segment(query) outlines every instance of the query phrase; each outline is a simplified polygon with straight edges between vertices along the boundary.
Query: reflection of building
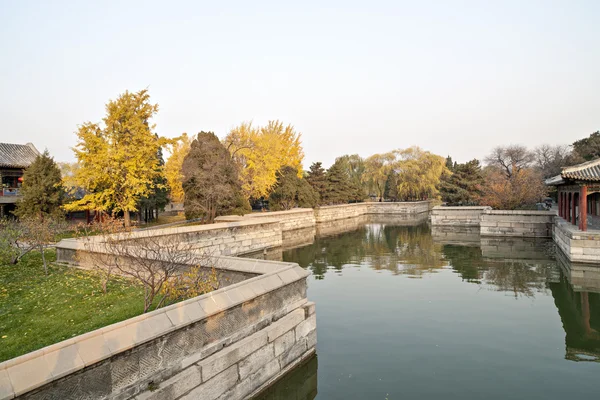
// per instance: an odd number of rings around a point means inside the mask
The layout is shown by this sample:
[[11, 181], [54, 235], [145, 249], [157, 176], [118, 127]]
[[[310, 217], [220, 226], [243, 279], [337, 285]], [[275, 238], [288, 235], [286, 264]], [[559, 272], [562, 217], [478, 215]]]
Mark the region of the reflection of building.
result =
[[33, 144], [29, 143], [25, 145], [4, 143], [0, 143], [0, 177], [1, 181], [0, 196], [0, 218], [6, 216], [15, 209], [15, 205], [20, 197], [20, 190], [24, 171], [36, 158], [40, 154]]
[[570, 275], [574, 268], [570, 267], [565, 273], [562, 280], [558, 283], [550, 284], [555, 303], [562, 321], [565, 334], [566, 353], [565, 358], [575, 361], [591, 361], [600, 362], [600, 293], [596, 292], [581, 291], [584, 287], [571, 286], [570, 281]]

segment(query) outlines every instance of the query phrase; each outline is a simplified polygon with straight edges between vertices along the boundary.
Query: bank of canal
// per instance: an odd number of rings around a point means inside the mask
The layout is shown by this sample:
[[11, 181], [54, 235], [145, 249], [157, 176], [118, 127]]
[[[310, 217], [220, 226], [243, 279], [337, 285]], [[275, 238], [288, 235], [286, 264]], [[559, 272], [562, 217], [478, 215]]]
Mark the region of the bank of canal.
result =
[[[597, 379], [600, 373], [600, 293], [570, 286], [565, 271], [556, 263], [552, 241], [514, 243], [515, 239], [505, 247], [483, 248], [478, 242], [466, 245], [446, 244], [435, 241], [427, 224], [415, 226], [395, 226], [378, 223], [367, 223], [352, 231], [331, 237], [317, 237], [312, 244], [283, 252], [283, 260], [297, 262], [310, 271], [308, 297], [317, 304], [318, 345], [317, 356], [263, 393], [262, 399], [449, 399], [504, 399], [508, 398], [561, 399], [577, 396], [598, 396]], [[516, 248], [528, 248], [521, 253]]]

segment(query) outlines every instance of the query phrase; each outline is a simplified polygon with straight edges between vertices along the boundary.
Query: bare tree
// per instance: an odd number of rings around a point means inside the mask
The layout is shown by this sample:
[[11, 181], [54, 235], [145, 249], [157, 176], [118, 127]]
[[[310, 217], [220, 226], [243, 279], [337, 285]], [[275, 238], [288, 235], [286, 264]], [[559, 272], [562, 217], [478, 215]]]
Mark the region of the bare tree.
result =
[[[194, 244], [186, 241], [177, 235], [154, 236], [151, 231], [137, 232], [127, 232], [94, 237], [85, 244], [85, 260], [107, 270], [112, 269], [115, 273], [132, 278], [144, 287], [144, 313], [153, 308], [160, 308], [169, 298], [172, 292], [164, 290], [170, 280], [175, 279], [192, 268], [200, 266], [209, 269], [214, 266], [213, 260], [205, 253], [200, 252], [194, 249]], [[206, 285], [204, 281], [214, 279], [207, 275], [199, 275], [198, 279], [191, 278], [184, 280], [205, 288], [209, 286], [215, 288], [214, 284]], [[203, 294], [206, 290], [195, 291]]]
[[36, 249], [41, 253], [45, 274], [48, 275], [48, 264], [45, 255], [45, 250], [52, 244], [56, 242], [60, 234], [66, 231], [67, 227], [67, 224], [65, 220], [61, 218], [53, 218], [48, 215], [46, 216], [35, 216], [24, 218], [20, 222], [24, 229], [25, 233], [24, 239], [32, 248]]
[[27, 231], [23, 225], [16, 220], [2, 219], [0, 222], [0, 261], [12, 264], [17, 264], [22, 257], [33, 249], [34, 247], [30, 241], [26, 241]]
[[534, 162], [535, 158], [534, 154], [529, 151], [525, 146], [519, 145], [510, 145], [505, 147], [501, 146], [494, 148], [492, 153], [484, 160], [490, 165], [500, 168], [509, 179], [517, 172], [524, 168], [528, 167]]

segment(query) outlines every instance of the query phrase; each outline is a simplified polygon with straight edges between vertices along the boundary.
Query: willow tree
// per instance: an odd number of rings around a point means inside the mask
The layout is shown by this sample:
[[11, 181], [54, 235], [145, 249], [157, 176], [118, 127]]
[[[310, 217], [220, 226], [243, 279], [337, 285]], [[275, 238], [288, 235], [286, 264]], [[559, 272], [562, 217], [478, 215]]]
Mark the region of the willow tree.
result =
[[364, 162], [365, 169], [363, 175], [363, 179], [370, 191], [375, 191], [376, 194], [380, 201], [384, 198], [385, 186], [389, 174], [392, 169], [395, 158], [394, 152], [388, 152], [390, 153], [375, 154], [367, 158]]
[[166, 163], [165, 170], [166, 177], [170, 191], [171, 200], [176, 203], [182, 203], [184, 200], [184, 191], [182, 186], [183, 178], [182, 167], [184, 158], [189, 152], [191, 143], [190, 139], [185, 132], [181, 137], [177, 138], [172, 147], [171, 154]]
[[301, 134], [296, 132], [292, 125], [285, 126], [281, 121], [269, 121], [265, 127], [255, 127], [250, 123], [243, 123], [239, 126], [231, 130], [225, 139], [224, 144], [229, 151], [232, 158], [238, 166], [244, 195], [248, 199], [254, 199], [265, 198], [269, 196], [277, 182], [278, 172], [285, 166], [290, 166], [298, 171], [298, 177], [303, 177], [302, 162], [304, 155], [301, 144]]
[[130, 227], [130, 213], [137, 211], [140, 200], [151, 194], [156, 187], [157, 178], [163, 172], [157, 157], [160, 147], [168, 143], [167, 139], [159, 137], [153, 133], [154, 126], [150, 121], [158, 111], [158, 104], [150, 104], [150, 97], [147, 90], [142, 90], [136, 93], [125, 92], [115, 100], [110, 100], [106, 106], [106, 115], [103, 119], [104, 125], [88, 122], [80, 126], [77, 133], [78, 141], [74, 151], [79, 164], [75, 177], [76, 183], [87, 192], [84, 197], [67, 205], [67, 210], [95, 210], [114, 214], [123, 212], [125, 225]]
[[419, 200], [439, 197], [438, 187], [442, 173], [449, 173], [446, 166], [446, 159], [442, 157], [423, 150], [416, 145], [407, 149], [395, 151], [396, 159], [394, 163], [394, 170], [398, 175], [397, 179], [398, 185], [398, 198], [405, 200]]

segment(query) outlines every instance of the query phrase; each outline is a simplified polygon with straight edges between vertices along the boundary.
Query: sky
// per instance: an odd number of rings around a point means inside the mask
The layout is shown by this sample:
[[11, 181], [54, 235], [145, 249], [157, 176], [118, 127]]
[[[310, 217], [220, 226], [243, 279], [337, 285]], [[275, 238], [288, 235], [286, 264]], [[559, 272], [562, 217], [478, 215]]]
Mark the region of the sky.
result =
[[0, 1], [0, 142], [34, 143], [39, 150], [48, 149], [57, 161], [72, 161], [78, 124], [102, 121], [105, 103], [127, 90], [136, 91], [147, 88], [160, 109], [155, 121], [157, 134], [169, 137], [212, 130], [221, 138], [244, 120], [260, 125], [274, 118], [293, 125], [302, 135], [306, 167], [316, 160], [328, 166], [341, 154], [369, 155], [414, 145], [461, 162], [485, 157], [494, 146], [511, 144], [569, 144], [600, 129], [600, 1], [374, 1], [188, 1]]

